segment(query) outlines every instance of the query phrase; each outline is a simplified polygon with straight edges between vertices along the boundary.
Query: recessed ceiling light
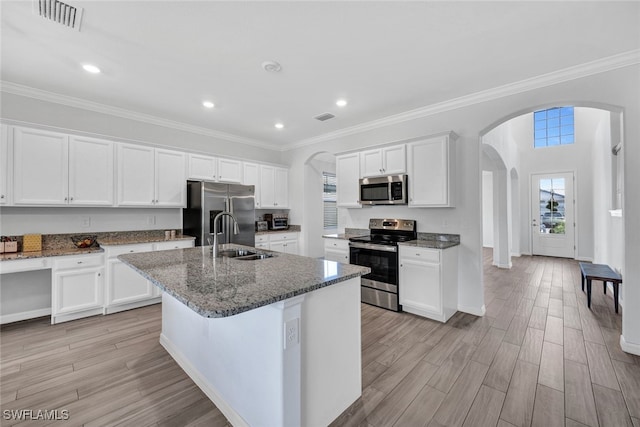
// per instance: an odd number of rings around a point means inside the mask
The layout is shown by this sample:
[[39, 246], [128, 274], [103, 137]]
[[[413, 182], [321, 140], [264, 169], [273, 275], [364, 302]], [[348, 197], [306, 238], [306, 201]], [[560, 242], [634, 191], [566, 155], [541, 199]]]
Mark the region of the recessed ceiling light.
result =
[[213, 102], [209, 101], [203, 101], [202, 104], [204, 107], [209, 108], [214, 108], [215, 104]]
[[336, 105], [340, 107], [343, 107], [347, 105], [347, 100], [343, 99], [340, 99], [336, 101]]
[[97, 74], [101, 72], [101, 71], [97, 66], [89, 64], [84, 64], [83, 67], [84, 70], [90, 73]]
[[281, 123], [276, 123], [275, 126], [277, 129], [283, 129], [284, 127], [285, 126]]

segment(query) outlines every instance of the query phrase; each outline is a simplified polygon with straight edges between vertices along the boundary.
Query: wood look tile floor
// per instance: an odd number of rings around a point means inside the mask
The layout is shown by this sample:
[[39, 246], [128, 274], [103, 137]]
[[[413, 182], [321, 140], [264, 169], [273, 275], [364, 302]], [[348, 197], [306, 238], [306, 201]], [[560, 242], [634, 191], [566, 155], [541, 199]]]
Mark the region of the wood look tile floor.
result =
[[[458, 312], [446, 325], [404, 313], [395, 313], [362, 304], [362, 338], [363, 396], [342, 414], [331, 426], [546, 426], [640, 426], [640, 358], [620, 350], [621, 316], [614, 313], [612, 297], [602, 294], [600, 282], [594, 282], [592, 310], [586, 308], [586, 295], [580, 290], [580, 275], [577, 261], [542, 257], [516, 257], [511, 271], [491, 266], [490, 250], [484, 250], [486, 315], [482, 318]], [[0, 425], [129, 426], [228, 426], [227, 420], [159, 345], [160, 305], [156, 305], [111, 315], [100, 316], [54, 325], [45, 318], [2, 326], [0, 334]], [[56, 422], [34, 421], [18, 422], [5, 419], [6, 410], [67, 410], [70, 419]]]

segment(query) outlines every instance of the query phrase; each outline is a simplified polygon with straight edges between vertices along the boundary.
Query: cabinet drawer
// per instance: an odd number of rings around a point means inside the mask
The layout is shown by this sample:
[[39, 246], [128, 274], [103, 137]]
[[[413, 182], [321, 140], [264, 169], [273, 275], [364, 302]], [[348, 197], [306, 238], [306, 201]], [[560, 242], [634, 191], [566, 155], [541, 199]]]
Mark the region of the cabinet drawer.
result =
[[109, 258], [113, 258], [119, 255], [129, 253], [148, 252], [153, 251], [153, 244], [149, 243], [147, 244], [140, 244], [130, 245], [114, 246], [107, 248], [107, 253]]
[[421, 261], [433, 263], [440, 263], [440, 250], [436, 249], [420, 248], [404, 246], [400, 246], [399, 250], [400, 262], [404, 259], [420, 260]]
[[255, 235], [255, 243], [256, 245], [260, 243], [265, 243], [269, 241], [269, 236], [265, 234], [260, 234], [262, 235]]
[[350, 241], [342, 239], [326, 238], [325, 239], [324, 245], [325, 249], [335, 249], [348, 251], [349, 249], [349, 242]]
[[84, 256], [61, 257], [61, 259], [55, 261], [55, 269], [58, 270], [73, 269], [93, 267], [102, 267], [104, 264], [103, 255], [87, 255]]
[[292, 232], [290, 233], [275, 233], [270, 236], [270, 241], [280, 241], [297, 240], [298, 236], [298, 233]]

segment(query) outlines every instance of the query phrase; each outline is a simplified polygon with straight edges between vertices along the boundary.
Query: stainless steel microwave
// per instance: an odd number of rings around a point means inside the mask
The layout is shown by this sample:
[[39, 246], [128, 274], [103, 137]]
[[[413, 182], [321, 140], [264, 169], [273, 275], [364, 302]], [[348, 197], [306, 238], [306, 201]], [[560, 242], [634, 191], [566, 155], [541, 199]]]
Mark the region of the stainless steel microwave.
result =
[[388, 175], [383, 176], [364, 178], [359, 180], [360, 198], [359, 203], [366, 205], [398, 205], [407, 204], [407, 175]]

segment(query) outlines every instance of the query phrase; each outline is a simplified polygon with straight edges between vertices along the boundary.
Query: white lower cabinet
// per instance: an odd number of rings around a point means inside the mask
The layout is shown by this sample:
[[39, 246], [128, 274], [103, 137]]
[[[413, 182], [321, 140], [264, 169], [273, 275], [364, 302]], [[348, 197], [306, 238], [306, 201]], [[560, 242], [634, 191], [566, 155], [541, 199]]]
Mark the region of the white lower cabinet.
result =
[[348, 264], [350, 259], [349, 246], [349, 241], [347, 240], [331, 238], [325, 238], [324, 246], [325, 260], [335, 261], [343, 263]]
[[104, 283], [104, 255], [85, 255], [69, 257], [61, 257], [55, 261], [53, 269], [52, 292], [52, 311], [51, 320], [52, 324], [103, 313]]
[[255, 240], [255, 247], [259, 249], [264, 249], [296, 255], [299, 253], [298, 244], [298, 232], [283, 232], [281, 233], [277, 233], [256, 235]]
[[457, 246], [446, 249], [433, 249], [399, 245], [399, 299], [404, 311], [443, 322], [447, 321], [457, 310], [458, 289], [457, 270], [458, 251]]
[[[153, 303], [154, 301], [150, 301], [154, 296], [152, 283], [117, 258], [118, 255], [130, 253], [147, 252], [153, 251], [153, 243], [111, 246], [105, 247], [107, 256], [107, 283], [105, 307], [106, 314], [129, 309], [134, 307]], [[138, 304], [141, 302], [145, 302], [145, 304]]]

